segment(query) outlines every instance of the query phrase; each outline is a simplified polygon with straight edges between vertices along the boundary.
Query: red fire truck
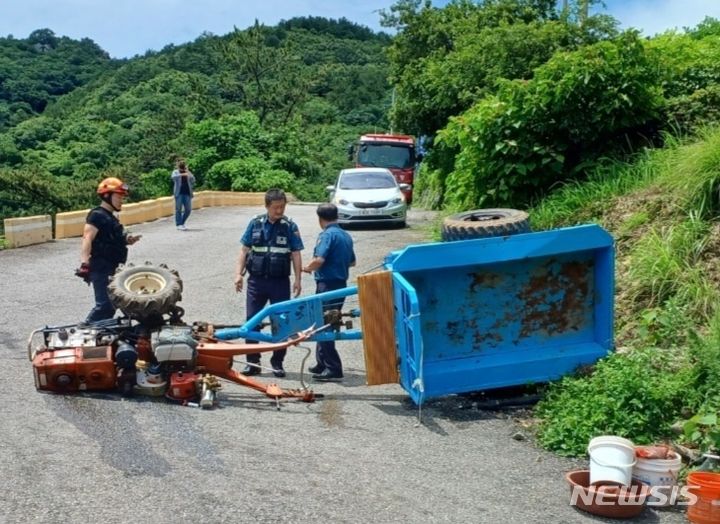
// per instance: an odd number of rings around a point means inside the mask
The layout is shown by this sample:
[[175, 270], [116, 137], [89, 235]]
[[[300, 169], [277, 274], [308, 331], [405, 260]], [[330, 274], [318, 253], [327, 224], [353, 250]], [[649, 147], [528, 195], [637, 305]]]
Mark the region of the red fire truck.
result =
[[[364, 134], [359, 139], [350, 149], [350, 155], [355, 167], [383, 167], [389, 169], [395, 177], [398, 183], [413, 184], [416, 165], [420, 158], [416, 152], [414, 137], [408, 135], [386, 134]], [[403, 191], [409, 205], [412, 201], [412, 188]]]

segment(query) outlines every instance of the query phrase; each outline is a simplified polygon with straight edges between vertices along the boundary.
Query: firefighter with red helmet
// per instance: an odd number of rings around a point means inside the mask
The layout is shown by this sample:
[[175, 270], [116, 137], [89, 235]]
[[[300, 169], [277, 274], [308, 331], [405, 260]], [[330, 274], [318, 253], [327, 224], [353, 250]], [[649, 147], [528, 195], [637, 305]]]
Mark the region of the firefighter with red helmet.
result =
[[75, 274], [94, 287], [95, 305], [84, 322], [89, 323], [112, 318], [116, 312], [109, 298], [107, 288], [110, 278], [119, 265], [126, 262], [128, 250], [127, 246], [139, 241], [140, 235], [131, 235], [126, 232], [115, 214], [121, 210], [124, 198], [130, 193], [128, 187], [120, 178], [108, 177], [101, 181], [96, 190], [102, 203], [90, 211], [87, 216], [83, 232], [80, 259], [80, 265]]

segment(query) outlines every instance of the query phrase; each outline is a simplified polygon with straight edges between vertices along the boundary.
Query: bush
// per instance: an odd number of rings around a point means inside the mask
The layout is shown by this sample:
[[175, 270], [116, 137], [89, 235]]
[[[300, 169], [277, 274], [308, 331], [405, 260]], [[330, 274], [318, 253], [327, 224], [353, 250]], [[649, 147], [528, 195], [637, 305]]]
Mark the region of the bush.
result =
[[669, 32], [647, 41], [648, 51], [656, 61], [664, 94], [667, 98], [690, 95], [699, 89], [707, 88], [720, 82], [720, 63], [717, 58], [720, 53], [720, 39], [713, 35], [703, 38], [696, 38], [690, 35]]
[[145, 173], [140, 176], [140, 186], [139, 190], [142, 194], [144, 198], [156, 198], [170, 195], [172, 192], [172, 183], [169, 170], [161, 168], [157, 168], [149, 173]]
[[267, 141], [267, 134], [262, 128], [258, 117], [255, 113], [248, 111], [233, 115], [226, 115], [218, 119], [207, 119], [195, 124], [188, 125], [188, 133], [192, 141], [201, 149], [210, 149], [215, 151], [221, 159], [249, 156], [266, 147]]
[[695, 403], [692, 396], [693, 376], [680, 352], [647, 348], [627, 354], [614, 354], [600, 361], [591, 377], [566, 377], [559, 383], [552, 385], [546, 398], [539, 404], [537, 413], [544, 419], [540, 426], [539, 439], [544, 446], [563, 455], [581, 455], [585, 453], [589, 441], [595, 436], [609, 434], [630, 438], [637, 444], [646, 444], [670, 435], [672, 425], [681, 415], [684, 408]]
[[316, 183], [313, 183], [303, 179], [295, 179], [293, 187], [291, 191], [300, 201], [309, 202], [323, 202], [328, 200], [328, 195], [324, 185], [320, 185]]
[[247, 158], [226, 160], [216, 163], [209, 171], [206, 178], [207, 186], [213, 189], [241, 191], [256, 191], [263, 192], [276, 186], [290, 192], [294, 189], [295, 179], [289, 172], [278, 169], [273, 169], [270, 163], [259, 157], [249, 157]]
[[209, 189], [220, 190], [230, 190], [234, 179], [239, 176], [243, 176], [252, 172], [263, 168], [266, 165], [262, 159], [256, 157], [252, 157], [247, 159], [232, 159], [220, 161], [216, 163], [210, 168], [205, 177], [205, 184]]
[[452, 118], [450, 124], [438, 134], [440, 142], [459, 149], [453, 169], [446, 180], [445, 201], [451, 208], [487, 207], [524, 204], [556, 183], [580, 174], [590, 161], [620, 144], [625, 135], [646, 126], [658, 116], [662, 103], [656, 70], [635, 32], [629, 32], [614, 41], [601, 42], [572, 52], [557, 53], [544, 65], [536, 69], [534, 78], [528, 81], [504, 82], [497, 95], [486, 98], [462, 115]]
[[199, 184], [205, 184], [205, 177], [214, 164], [218, 162], [222, 159], [214, 148], [204, 148], [195, 152], [188, 160], [188, 165], [190, 169], [196, 177]]
[[256, 173], [253, 177], [249, 178], [241, 176], [235, 178], [232, 184], [232, 190], [239, 191], [264, 192], [272, 188], [281, 188], [287, 192], [294, 193], [295, 179], [291, 174], [286, 171], [275, 169], [271, 169], [263, 172]]
[[666, 118], [671, 125], [675, 124], [681, 132], [693, 133], [708, 125], [720, 124], [720, 85], [715, 84], [696, 91], [689, 95], [678, 96], [668, 100], [666, 108]]

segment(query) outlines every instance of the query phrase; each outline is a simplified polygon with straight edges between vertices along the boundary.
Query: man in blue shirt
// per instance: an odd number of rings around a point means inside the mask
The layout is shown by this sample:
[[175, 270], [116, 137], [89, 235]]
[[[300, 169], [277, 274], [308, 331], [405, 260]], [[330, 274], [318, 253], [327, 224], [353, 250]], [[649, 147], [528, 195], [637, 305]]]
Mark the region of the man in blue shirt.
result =
[[[349, 274], [349, 267], [354, 266], [356, 262], [352, 239], [350, 235], [342, 229], [337, 222], [338, 216], [338, 209], [334, 204], [324, 203], [317, 207], [317, 213], [322, 231], [317, 240], [312, 261], [302, 271], [309, 273], [314, 272], [316, 283], [316, 293], [321, 293], [346, 287]], [[334, 341], [325, 341], [317, 343], [316, 354], [316, 365], [308, 369], [313, 373], [313, 379], [320, 381], [338, 381], [343, 378], [342, 364]], [[340, 310], [344, 302], [343, 297], [323, 304], [324, 310]]]
[[183, 160], [179, 160], [177, 164], [177, 168], [172, 172], [171, 177], [173, 184], [173, 193], [175, 200], [175, 218], [177, 230], [187, 231], [185, 224], [192, 210], [192, 206], [193, 190], [195, 182], [195, 177], [189, 170], [186, 164]]
[[[241, 247], [237, 262], [235, 278], [235, 287], [237, 292], [242, 292], [244, 272], [249, 272], [246, 300], [246, 311], [248, 320], [263, 309], [268, 302], [272, 304], [290, 299], [290, 276], [292, 267], [294, 278], [292, 289], [294, 298], [300, 295], [301, 289], [301, 273], [302, 263], [300, 251], [304, 248], [297, 225], [284, 214], [287, 202], [285, 193], [279, 189], [269, 189], [265, 195], [266, 213], [253, 217], [241, 239]], [[261, 372], [259, 352], [246, 355], [247, 364], [241, 372], [245, 375], [256, 375]], [[280, 378], [285, 376], [283, 365], [286, 349], [272, 352], [271, 363], [274, 375]]]

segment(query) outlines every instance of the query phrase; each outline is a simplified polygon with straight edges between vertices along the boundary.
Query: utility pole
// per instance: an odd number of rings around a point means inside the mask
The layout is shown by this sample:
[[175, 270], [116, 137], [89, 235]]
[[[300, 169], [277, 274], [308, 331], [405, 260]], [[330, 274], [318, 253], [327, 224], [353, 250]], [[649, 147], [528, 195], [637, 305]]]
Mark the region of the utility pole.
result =
[[[393, 87], [392, 91], [391, 100], [391, 108], [394, 109], [396, 101], [396, 87]], [[394, 134], [392, 123], [392, 119], [390, 119], [390, 134]]]

